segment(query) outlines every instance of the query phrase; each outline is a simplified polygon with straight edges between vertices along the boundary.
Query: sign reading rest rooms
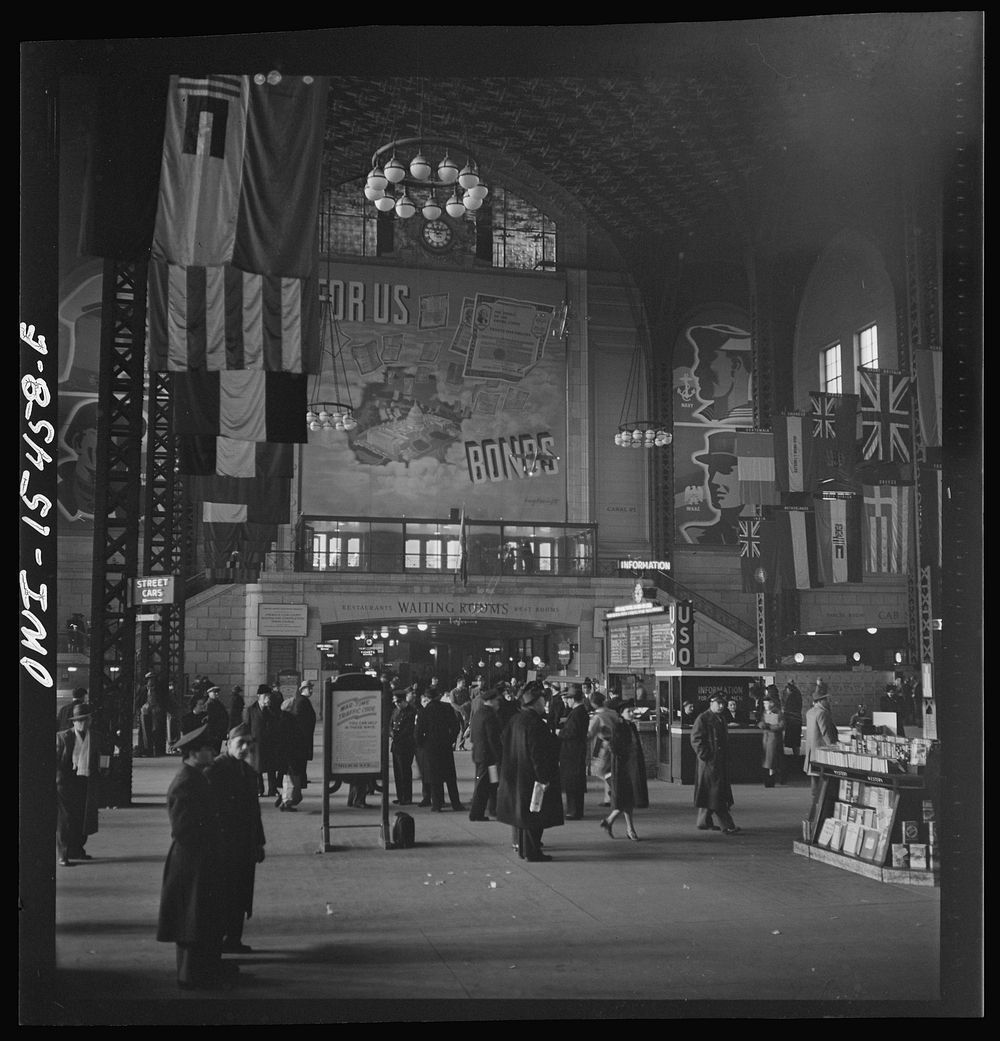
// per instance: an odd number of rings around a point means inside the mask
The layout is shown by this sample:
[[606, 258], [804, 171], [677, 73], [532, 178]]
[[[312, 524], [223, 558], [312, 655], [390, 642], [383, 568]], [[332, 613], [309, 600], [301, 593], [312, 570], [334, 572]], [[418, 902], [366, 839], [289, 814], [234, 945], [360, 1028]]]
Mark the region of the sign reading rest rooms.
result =
[[133, 605], [137, 607], [148, 605], [165, 605], [174, 603], [174, 576], [153, 576], [133, 579]]

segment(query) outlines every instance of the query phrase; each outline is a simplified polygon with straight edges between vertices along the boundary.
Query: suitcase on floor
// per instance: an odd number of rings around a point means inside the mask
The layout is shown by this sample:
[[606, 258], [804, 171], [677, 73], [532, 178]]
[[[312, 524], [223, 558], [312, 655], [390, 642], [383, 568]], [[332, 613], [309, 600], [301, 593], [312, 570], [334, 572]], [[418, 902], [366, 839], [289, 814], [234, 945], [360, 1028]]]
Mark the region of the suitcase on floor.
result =
[[415, 844], [415, 822], [413, 817], [406, 812], [398, 811], [395, 816], [391, 831], [391, 840], [394, 848], [412, 848]]

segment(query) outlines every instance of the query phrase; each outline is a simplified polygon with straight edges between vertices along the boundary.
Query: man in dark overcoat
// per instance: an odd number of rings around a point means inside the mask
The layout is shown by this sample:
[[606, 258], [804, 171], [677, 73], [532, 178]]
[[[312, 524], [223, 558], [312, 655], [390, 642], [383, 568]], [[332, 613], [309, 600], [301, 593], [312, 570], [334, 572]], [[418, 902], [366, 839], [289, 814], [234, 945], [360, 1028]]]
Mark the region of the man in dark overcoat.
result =
[[435, 688], [429, 687], [424, 693], [422, 700], [426, 700], [417, 717], [415, 728], [416, 747], [422, 751], [421, 770], [428, 789], [432, 812], [439, 812], [443, 809], [444, 791], [446, 784], [452, 809], [458, 811], [466, 809], [459, 797], [454, 757], [454, 746], [460, 730], [460, 722], [451, 705], [440, 700], [440, 692]]
[[60, 866], [71, 866], [72, 860], [89, 860], [93, 858], [84, 850], [88, 836], [98, 831], [99, 776], [102, 748], [101, 735], [91, 728], [91, 709], [84, 700], [74, 704], [69, 728], [58, 732], [56, 736], [57, 844]]
[[[691, 744], [697, 758], [697, 772], [694, 795], [695, 805], [698, 809], [697, 827], [702, 830], [721, 830], [726, 834], [734, 834], [742, 830], [734, 824], [730, 811], [734, 801], [728, 775], [727, 748], [727, 729], [723, 718], [726, 702], [725, 696], [717, 695], [710, 698], [709, 709], [698, 716], [693, 725], [690, 736]], [[713, 816], [719, 820], [720, 826], [714, 823]]]
[[226, 741], [226, 736], [230, 728], [228, 711], [221, 699], [221, 687], [213, 685], [207, 690], [206, 720], [211, 734], [217, 738], [217, 748], [221, 751]]
[[258, 799], [257, 773], [247, 762], [252, 744], [249, 725], [243, 724], [229, 731], [226, 750], [207, 767], [205, 773], [218, 804], [221, 836], [220, 853], [223, 891], [221, 897], [223, 920], [222, 953], [248, 953], [252, 949], [242, 942], [244, 920], [252, 916], [256, 864], [263, 862], [265, 841]]
[[184, 989], [212, 988], [223, 985], [221, 958], [222, 932], [222, 881], [220, 852], [221, 830], [215, 794], [203, 772], [214, 757], [213, 738], [204, 725], [183, 735], [173, 748], [183, 755], [182, 765], [167, 791], [167, 808], [171, 826], [171, 845], [164, 868], [158, 922], [157, 941], [176, 943], [178, 985]]
[[416, 710], [412, 704], [407, 701], [406, 691], [398, 686], [392, 690], [394, 707], [390, 721], [391, 750], [396, 797], [392, 804], [404, 806], [412, 804], [412, 769], [415, 753], [415, 734]]
[[[498, 784], [498, 769], [502, 756], [502, 736], [497, 707], [500, 691], [493, 687], [482, 692], [482, 707], [471, 720], [472, 757], [475, 768], [475, 786], [470, 806], [469, 819], [473, 821], [488, 821], [496, 812], [496, 795]], [[490, 766], [497, 779], [492, 781]]]
[[565, 817], [569, 820], [582, 820], [588, 761], [588, 730], [590, 719], [584, 700], [583, 687], [578, 684], [572, 684], [567, 695], [570, 709], [558, 732], [560, 779], [565, 798]]
[[283, 799], [281, 809], [294, 809], [302, 799], [302, 790], [308, 783], [306, 775], [307, 763], [313, 759], [314, 737], [317, 719], [315, 711], [310, 700], [313, 690], [313, 681], [303, 681], [299, 686], [297, 693], [284, 705], [282, 710], [288, 713], [294, 724], [294, 731], [289, 730], [288, 769], [291, 785], [290, 795]]
[[[497, 819], [511, 825], [513, 842], [521, 858], [532, 862], [549, 861], [552, 857], [542, 852], [542, 832], [546, 828], [562, 825], [564, 821], [559, 771], [558, 741], [544, 719], [545, 707], [541, 683], [531, 682], [521, 692], [521, 710], [512, 717], [503, 732], [499, 787], [497, 801]], [[539, 809], [532, 811], [531, 805], [536, 782], [544, 788]]]

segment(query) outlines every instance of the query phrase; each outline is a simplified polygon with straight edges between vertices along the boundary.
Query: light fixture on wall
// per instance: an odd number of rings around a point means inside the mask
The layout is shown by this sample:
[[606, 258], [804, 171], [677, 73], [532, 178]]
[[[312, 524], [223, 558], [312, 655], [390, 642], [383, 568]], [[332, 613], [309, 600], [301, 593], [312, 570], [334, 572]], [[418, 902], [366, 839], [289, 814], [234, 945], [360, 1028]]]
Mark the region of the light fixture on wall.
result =
[[637, 344], [633, 353], [627, 378], [626, 387], [619, 419], [618, 430], [614, 436], [615, 446], [626, 448], [658, 448], [670, 445], [673, 438], [665, 423], [658, 420], [637, 418], [646, 410], [642, 399], [642, 384], [643, 352], [641, 346]]
[[[307, 428], [312, 432], [353, 431], [357, 426], [344, 357], [344, 346], [340, 337], [339, 326], [333, 312], [333, 302], [330, 290], [329, 266], [328, 265], [327, 294], [321, 303], [320, 340], [320, 361], [319, 370], [315, 377], [306, 413]], [[324, 375], [327, 355], [330, 361], [325, 382]]]
[[[443, 211], [456, 220], [480, 209], [490, 190], [479, 176], [478, 162], [466, 149], [464, 166], [451, 157], [447, 141], [420, 137], [396, 140], [382, 146], [372, 155], [372, 167], [366, 179], [364, 195], [382, 213], [394, 212], [400, 219], [409, 219], [419, 211], [427, 221], [439, 220]], [[424, 141], [443, 147], [443, 154], [435, 166], [424, 153]], [[411, 156], [408, 163], [400, 157]]]

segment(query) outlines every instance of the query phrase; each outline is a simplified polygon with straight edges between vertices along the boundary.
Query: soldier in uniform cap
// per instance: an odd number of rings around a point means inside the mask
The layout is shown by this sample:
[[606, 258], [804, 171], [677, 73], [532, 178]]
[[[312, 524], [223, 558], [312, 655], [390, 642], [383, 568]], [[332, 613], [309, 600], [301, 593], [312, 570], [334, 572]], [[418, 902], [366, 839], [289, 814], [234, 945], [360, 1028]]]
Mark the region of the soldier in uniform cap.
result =
[[206, 724], [181, 736], [172, 749], [182, 754], [182, 764], [166, 795], [172, 842], [164, 867], [158, 923], [157, 941], [176, 943], [178, 985], [183, 989], [209, 989], [227, 985], [221, 963], [222, 926], [221, 907], [222, 883], [220, 853], [221, 833], [217, 802], [205, 774], [205, 768], [212, 762], [214, 738]]
[[258, 799], [258, 775], [248, 761], [253, 741], [248, 724], [241, 724], [229, 730], [225, 752], [217, 757], [206, 769], [206, 775], [219, 807], [221, 839], [220, 856], [222, 871], [222, 953], [248, 953], [252, 949], [242, 942], [244, 923], [252, 914], [256, 864], [263, 862], [265, 841]]

